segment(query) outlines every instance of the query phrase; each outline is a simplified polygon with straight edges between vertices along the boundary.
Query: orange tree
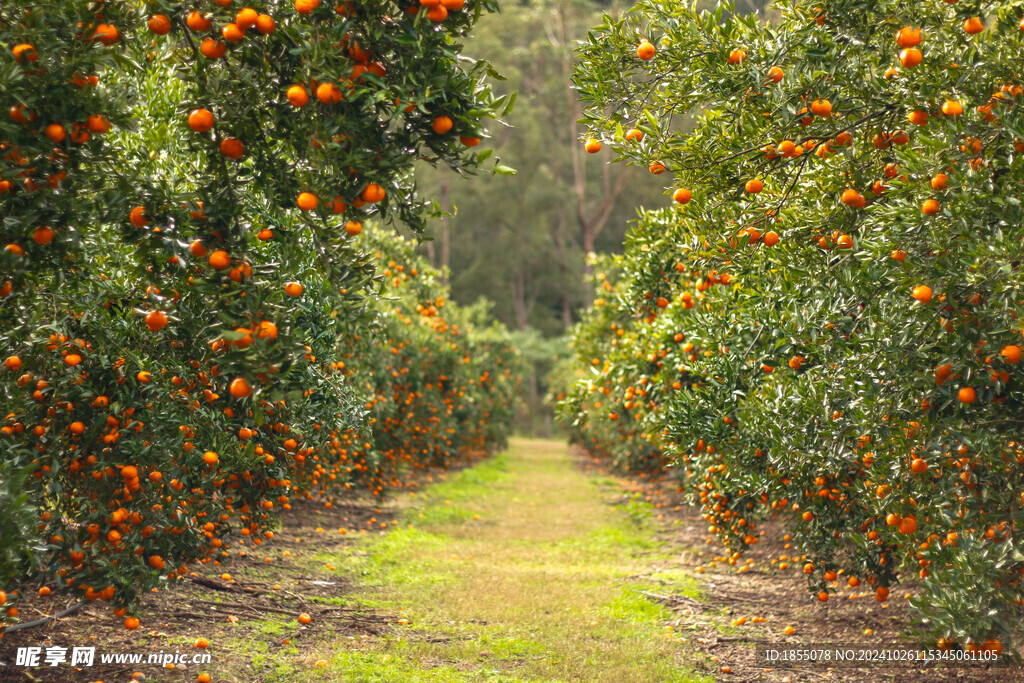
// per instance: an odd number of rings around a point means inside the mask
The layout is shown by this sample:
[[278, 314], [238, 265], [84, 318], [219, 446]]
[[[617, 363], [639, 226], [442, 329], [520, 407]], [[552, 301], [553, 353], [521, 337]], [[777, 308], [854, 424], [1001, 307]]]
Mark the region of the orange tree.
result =
[[[414, 192], [412, 165], [421, 160], [472, 173], [488, 155], [472, 151], [483, 134], [480, 120], [498, 115], [506, 103], [489, 95], [486, 64], [460, 57], [458, 40], [493, 3], [322, 3], [312, 0], [242, 3], [204, 0], [192, 3], [13, 2], [0, 9], [4, 120], [0, 124], [0, 245], [0, 347], [4, 366], [0, 378], [0, 506], [14, 522], [0, 531], [0, 581], [40, 568], [46, 578], [89, 599], [113, 599], [122, 615], [138, 591], [185, 573], [189, 561], [217, 562], [230, 552], [224, 536], [233, 530], [254, 544], [271, 535], [272, 513], [292, 498], [359, 485], [381, 493], [415, 465], [442, 464], [501, 443], [513, 361], [498, 329], [475, 338], [470, 314], [452, 311], [451, 322], [393, 340], [395, 309], [377, 303], [384, 283], [376, 262], [388, 239], [366, 251], [363, 221], [402, 221], [418, 235], [433, 208]], [[375, 404], [400, 393], [410, 415], [425, 422], [400, 426], [445, 447], [397, 449], [373, 414]], [[398, 389], [378, 372], [390, 366], [390, 344], [406, 346], [407, 363], [424, 369]], [[396, 247], [391, 259], [422, 272], [407, 246]], [[445, 296], [438, 284], [425, 284], [433, 301]]]
[[564, 391], [563, 414], [576, 432], [632, 466], [671, 464], [673, 474], [703, 508], [711, 530], [736, 552], [757, 541], [759, 521], [782, 512], [796, 543], [807, 552], [807, 585], [822, 602], [839, 586], [869, 584], [880, 602], [901, 579], [920, 585], [913, 600], [918, 632], [972, 649], [999, 650], [1020, 637], [1023, 559], [1020, 533], [1024, 472], [1021, 378], [1021, 200], [1024, 142], [1020, 61], [1024, 39], [1023, 7], [1014, 2], [983, 10], [981, 3], [838, 0], [779, 4], [774, 25], [734, 14], [728, 4], [706, 13], [648, 0], [618, 20], [607, 18], [580, 48], [576, 80], [593, 140], [610, 144], [620, 159], [674, 175], [671, 208], [647, 212], [634, 227], [623, 257], [599, 270], [597, 301], [575, 334], [579, 378]]

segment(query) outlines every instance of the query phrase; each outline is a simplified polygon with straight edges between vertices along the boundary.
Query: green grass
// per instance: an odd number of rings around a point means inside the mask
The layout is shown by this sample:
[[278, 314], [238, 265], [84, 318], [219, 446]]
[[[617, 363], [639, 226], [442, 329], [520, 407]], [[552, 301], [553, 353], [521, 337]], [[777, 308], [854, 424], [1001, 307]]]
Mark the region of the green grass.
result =
[[364, 587], [354, 601], [410, 621], [384, 638], [329, 637], [303, 649], [299, 657], [259, 661], [260, 680], [297, 682], [328, 680], [363, 681], [700, 681], [688, 663], [693, 655], [664, 625], [672, 615], [640, 594], [639, 590], [696, 594], [696, 588], [683, 573], [661, 571], [652, 577], [650, 565], [666, 556], [656, 540], [649, 507], [635, 500], [619, 511], [604, 502], [611, 480], [583, 475], [573, 465], [563, 444], [541, 441], [515, 441], [509, 453], [459, 473], [417, 495], [404, 497], [401, 524], [385, 535], [367, 537], [345, 557], [317, 554], [315, 561], [330, 562], [354, 575]]

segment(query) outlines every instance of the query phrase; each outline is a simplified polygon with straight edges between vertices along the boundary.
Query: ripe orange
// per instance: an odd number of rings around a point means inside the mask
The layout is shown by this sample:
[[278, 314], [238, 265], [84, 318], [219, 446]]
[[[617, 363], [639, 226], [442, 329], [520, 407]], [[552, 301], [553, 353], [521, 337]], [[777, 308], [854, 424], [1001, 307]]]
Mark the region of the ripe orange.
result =
[[69, 353], [64, 357], [64, 361], [66, 365], [73, 367], [77, 366], [81, 363], [82, 359], [81, 355], [74, 353]]
[[912, 293], [912, 297], [920, 303], [929, 303], [932, 299], [933, 293], [931, 288], [926, 285], [920, 285], [913, 288]]
[[205, 38], [201, 44], [200, 51], [204, 56], [210, 59], [217, 59], [224, 56], [227, 48], [226, 44], [222, 41], [211, 38]]
[[945, 190], [948, 186], [949, 178], [945, 173], [939, 173], [930, 179], [930, 184], [933, 189], [937, 191]]
[[230, 159], [236, 160], [242, 157], [244, 153], [244, 146], [242, 142], [236, 138], [232, 137], [228, 137], [221, 140], [219, 147], [222, 154], [226, 157]]
[[260, 14], [257, 18], [255, 26], [261, 34], [268, 35], [274, 31], [276, 27], [276, 25], [272, 17], [266, 14]]
[[287, 89], [286, 94], [287, 99], [294, 107], [299, 108], [303, 107], [308, 103], [309, 99], [308, 93], [304, 87], [300, 85], [293, 85]]
[[304, 624], [309, 624], [312, 620], [310, 616], [306, 613], [301, 613], [298, 617], [299, 623]]
[[963, 111], [963, 107], [958, 101], [952, 100], [946, 100], [941, 106], [941, 110], [943, 114], [951, 117], [955, 117], [961, 115]]
[[22, 364], [20, 357], [11, 355], [6, 359], [4, 364], [6, 369], [13, 371], [17, 371], [21, 368]]
[[245, 7], [237, 12], [234, 23], [243, 31], [246, 31], [255, 26], [259, 15], [252, 7]]
[[772, 66], [767, 73], [767, 78], [773, 82], [777, 83], [781, 82], [784, 76], [784, 72], [780, 67], [776, 66]]
[[436, 23], [441, 23], [447, 18], [448, 14], [447, 8], [440, 4], [438, 4], [430, 9], [427, 14], [428, 19]]
[[776, 245], [779, 241], [779, 235], [774, 231], [767, 231], [763, 236], [762, 240], [766, 247], [772, 247]]
[[984, 25], [979, 17], [973, 17], [966, 19], [963, 23], [963, 27], [966, 33], [972, 35], [984, 31]]
[[1003, 347], [1000, 353], [1006, 363], [1013, 364], [1020, 362], [1022, 355], [1022, 348], [1016, 345], [1008, 345]]
[[145, 227], [149, 222], [146, 216], [144, 207], [138, 206], [132, 209], [129, 214], [129, 219], [131, 224], [136, 227]]
[[643, 132], [637, 128], [633, 128], [626, 131], [624, 137], [627, 142], [640, 142], [643, 138]]
[[741, 49], [733, 49], [729, 54], [727, 60], [730, 65], [735, 65], [745, 61], [746, 57], [745, 51]]
[[922, 126], [928, 123], [928, 112], [921, 110], [915, 110], [908, 113], [908, 120], [915, 125]]
[[321, 83], [316, 90], [316, 95], [319, 101], [329, 105], [336, 104], [341, 101], [343, 94], [341, 90], [333, 83]]
[[817, 600], [823, 603], [829, 601], [829, 595], [827, 591], [822, 591], [817, 594]]
[[297, 198], [297, 207], [304, 211], [311, 211], [317, 208], [318, 204], [318, 199], [316, 195], [308, 192], [301, 192]]
[[258, 328], [257, 333], [257, 338], [265, 338], [273, 341], [277, 339], [278, 335], [278, 328], [274, 323], [267, 321], [261, 321]]
[[674, 201], [682, 205], [684, 205], [690, 201], [692, 197], [691, 193], [688, 189], [684, 188], [679, 188], [674, 191], [673, 196]]
[[810, 109], [815, 115], [826, 118], [832, 114], [832, 105], [830, 101], [826, 99], [817, 99], [812, 102]]
[[148, 26], [151, 32], [157, 35], [164, 35], [170, 32], [171, 28], [170, 18], [162, 14], [155, 14], [148, 21]]
[[913, 534], [917, 528], [916, 518], [912, 515], [903, 518], [898, 525], [898, 529], [900, 533], [906, 535]]
[[847, 188], [841, 195], [841, 201], [848, 206], [855, 208], [863, 208], [866, 204], [866, 198], [857, 191], [851, 188]]
[[47, 245], [51, 243], [55, 235], [53, 229], [47, 226], [40, 226], [35, 229], [32, 236], [33, 241], [41, 245]]
[[376, 203], [384, 199], [386, 193], [383, 187], [375, 183], [369, 183], [361, 194], [361, 198], [366, 202], [371, 203]]
[[129, 617], [124, 620], [124, 627], [129, 630], [134, 630], [138, 628], [140, 624], [139, 618], [134, 617]]
[[585, 148], [587, 152], [593, 154], [599, 152], [602, 148], [602, 144], [600, 140], [593, 138], [588, 138], [585, 142]]
[[92, 114], [87, 119], [86, 127], [90, 132], [100, 134], [105, 133], [109, 131], [109, 121], [104, 116], [97, 114]]
[[649, 60], [654, 56], [656, 51], [654, 45], [645, 39], [640, 41], [636, 49], [636, 54], [640, 59], [645, 61]]
[[206, 649], [209, 645], [208, 639], [200, 637], [195, 641], [194, 646], [199, 649]]
[[922, 474], [928, 471], [928, 464], [924, 459], [920, 458], [914, 458], [911, 464], [911, 471], [916, 474]]
[[203, 456], [203, 460], [206, 464], [211, 466], [216, 465], [219, 459], [218, 454], [212, 451], [206, 451]]
[[196, 679], [197, 683], [210, 683], [211, 679], [210, 675], [204, 672], [198, 675]]
[[226, 270], [230, 265], [230, 255], [225, 250], [218, 250], [211, 253], [208, 259], [208, 262], [210, 266], [217, 270]]
[[294, 297], [298, 297], [302, 295], [304, 288], [302, 284], [298, 282], [293, 281], [286, 284], [284, 288], [285, 292], [290, 296]]
[[136, 377], [139, 382], [144, 384], [152, 382], [152, 374], [149, 372], [144, 370], [137, 373]]
[[362, 224], [357, 221], [349, 221], [345, 227], [346, 233], [351, 236], [355, 236], [360, 234], [362, 230]]
[[460, 142], [464, 145], [468, 147], [473, 147], [477, 146], [481, 142], [481, 138], [476, 136], [460, 136]]
[[227, 42], [234, 43], [240, 42], [245, 37], [245, 31], [235, 23], [227, 23], [222, 29], [222, 35]]
[[465, 5], [465, 0], [441, 0], [441, 4], [448, 12], [461, 10]]
[[235, 398], [244, 398], [252, 394], [252, 388], [245, 379], [241, 377], [237, 377], [230, 382], [229, 389], [230, 394]]
[[929, 216], [938, 213], [941, 207], [941, 205], [937, 200], [933, 199], [928, 199], [922, 204], [921, 209], [924, 214]]
[[55, 143], [60, 143], [66, 138], [66, 130], [63, 125], [56, 123], [51, 123], [46, 126], [44, 133], [49, 139]]
[[295, 9], [299, 14], [308, 15], [320, 5], [319, 0], [295, 0], [294, 5]]
[[146, 324], [149, 330], [153, 332], [163, 329], [167, 324], [168, 320], [166, 315], [161, 310], [153, 310], [146, 314], [145, 319]]
[[33, 62], [37, 61], [38, 56], [34, 47], [28, 43], [15, 45], [11, 50], [16, 62], [20, 62], [24, 60], [26, 62]]
[[746, 192], [753, 194], [758, 194], [763, 190], [764, 186], [763, 182], [759, 179], [755, 178], [747, 181], [745, 187]]
[[200, 132], [207, 132], [213, 128], [215, 121], [213, 114], [208, 110], [204, 108], [198, 108], [191, 111], [188, 117], [188, 125], [193, 131]]
[[971, 387], [963, 387], [958, 392], [957, 397], [960, 402], [966, 404], [972, 404], [976, 401], [977, 395], [975, 390]]
[[433, 120], [432, 124], [432, 128], [436, 134], [444, 134], [450, 131], [453, 126], [453, 122], [452, 118], [446, 115], [440, 115]]
[[206, 256], [208, 252], [202, 241], [197, 239], [191, 243], [189, 248], [192, 255], [198, 258], [202, 258]]
[[911, 68], [920, 64], [923, 58], [921, 51], [915, 48], [905, 48], [899, 54], [899, 58], [901, 65], [907, 68]]
[[886, 602], [889, 596], [889, 588], [884, 586], [879, 586], [876, 590], [875, 600], [879, 602]]
[[69, 430], [72, 434], [79, 435], [85, 432], [85, 424], [79, 421], [74, 421], [69, 426]]
[[186, 19], [187, 26], [193, 31], [198, 33], [208, 30], [211, 26], [211, 21], [204, 17], [202, 13], [196, 10], [189, 13]]
[[916, 46], [922, 42], [923, 38], [920, 28], [904, 27], [897, 32], [896, 37], [897, 45], [901, 48], [911, 48]]

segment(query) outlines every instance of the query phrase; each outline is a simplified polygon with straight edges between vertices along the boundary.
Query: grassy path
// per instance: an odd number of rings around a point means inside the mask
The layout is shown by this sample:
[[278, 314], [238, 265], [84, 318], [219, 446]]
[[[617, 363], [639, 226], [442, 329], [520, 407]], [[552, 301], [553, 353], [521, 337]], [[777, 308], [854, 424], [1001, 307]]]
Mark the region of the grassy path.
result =
[[642, 514], [630, 514], [606, 504], [610, 481], [577, 471], [564, 443], [517, 440], [508, 453], [460, 473], [416, 496], [406, 496], [401, 527], [385, 535], [371, 538], [349, 557], [319, 555], [314, 560], [341, 563], [361, 578], [360, 602], [408, 618], [400, 631], [381, 638], [327, 640], [305, 655], [309, 662], [292, 662], [282, 680], [404, 681], [578, 681], [653, 682], [694, 680], [685, 645], [663, 625], [668, 615], [636, 591], [671, 583], [678, 593], [688, 586], [686, 577], [654, 571], [651, 564], [664, 556]]

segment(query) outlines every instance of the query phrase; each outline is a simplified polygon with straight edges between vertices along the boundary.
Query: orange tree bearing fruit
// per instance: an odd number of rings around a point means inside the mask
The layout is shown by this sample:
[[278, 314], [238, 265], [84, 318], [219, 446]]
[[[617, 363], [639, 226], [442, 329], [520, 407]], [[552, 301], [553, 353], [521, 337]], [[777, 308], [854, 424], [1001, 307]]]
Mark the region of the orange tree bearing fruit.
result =
[[[423, 155], [466, 173], [494, 163], [453, 135], [437, 136], [429, 112], [442, 112], [482, 139], [489, 119], [505, 115], [511, 100], [491, 91], [484, 64], [457, 54], [478, 17], [498, 7], [484, 0], [434, 26], [388, 2], [359, 8], [335, 23], [332, 7], [279, 1], [255, 3], [256, 21], [242, 3], [99, 3], [38, 0], [27, 22], [24, 3], [0, 3], [0, 25], [14, 28], [3, 54], [5, 114], [0, 125], [0, 348], [9, 360], [0, 370], [0, 587], [30, 581], [82, 597], [111, 600], [122, 615], [135, 614], [138, 593], [269, 540], [275, 512], [293, 504], [328, 505], [350, 490], [377, 496], [406, 485], [411, 472], [455, 465], [501, 447], [512, 416], [519, 364], [504, 332], [478, 332], [473, 315], [452, 302], [440, 278], [388, 224], [422, 237], [430, 210], [414, 190], [414, 159]], [[345, 97], [333, 106], [307, 102], [328, 74]], [[171, 30], [157, 38], [148, 25], [155, 11], [167, 16]], [[302, 191], [332, 211], [297, 206]], [[296, 45], [329, 44], [332, 50], [292, 53]], [[306, 92], [305, 108], [286, 95], [294, 85]], [[306, 294], [297, 298], [285, 290], [289, 282], [302, 282]], [[179, 134], [167, 135], [167, 115], [172, 112]], [[246, 398], [235, 383], [241, 376], [252, 390]], [[162, 571], [148, 564], [154, 555], [166, 563]], [[175, 322], [157, 331], [159, 314]]]
[[[842, 572], [875, 589], [914, 580], [911, 623], [924, 642], [999, 642], [1019, 654], [1022, 648], [1019, 512], [1024, 481], [1024, 395], [1019, 268], [1024, 261], [1024, 212], [1017, 197], [1024, 180], [1017, 116], [1021, 78], [1008, 67], [1021, 42], [1018, 12], [963, 23], [975, 10], [955, 2], [927, 3], [928, 12], [902, 1], [797, 0], [768, 29], [760, 22], [717, 23], [712, 15], [664, 0], [646, 0], [621, 19], [592, 29], [580, 45], [573, 80], [582, 103], [581, 125], [627, 164], [648, 167], [657, 160], [676, 174], [672, 184], [701, 197], [700, 210], [647, 209], [632, 227], [621, 257], [594, 259], [594, 304], [574, 332], [573, 361], [554, 376], [551, 389], [571, 438], [625, 471], [667, 476], [698, 507], [729, 558], [743, 554], [769, 518], [784, 529], [795, 555], [807, 556], [809, 597], [832, 589], [826, 572]], [[631, 57], [642, 35], [658, 36], [658, 61], [675, 65], [672, 79], [650, 79], [649, 65]], [[641, 103], [646, 134], [640, 144], [623, 135], [640, 112], [621, 103]], [[752, 177], [777, 191], [768, 203], [743, 191]], [[878, 78], [821, 79], [863, 65]], [[751, 248], [771, 232], [787, 236], [772, 248]], [[971, 64], [970, 78], [949, 78]]]

